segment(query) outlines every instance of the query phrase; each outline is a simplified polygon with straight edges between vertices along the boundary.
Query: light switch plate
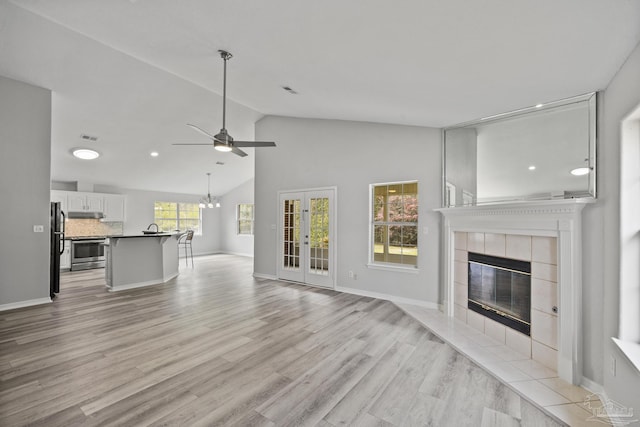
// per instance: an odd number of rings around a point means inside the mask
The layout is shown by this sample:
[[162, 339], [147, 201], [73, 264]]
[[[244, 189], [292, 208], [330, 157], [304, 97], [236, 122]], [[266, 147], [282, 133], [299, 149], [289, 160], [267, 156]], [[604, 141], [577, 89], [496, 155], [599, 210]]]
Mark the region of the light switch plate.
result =
[[40, 232], [44, 232], [44, 226], [42, 225], [34, 225], [33, 228], [33, 232], [37, 232], [36, 233]]

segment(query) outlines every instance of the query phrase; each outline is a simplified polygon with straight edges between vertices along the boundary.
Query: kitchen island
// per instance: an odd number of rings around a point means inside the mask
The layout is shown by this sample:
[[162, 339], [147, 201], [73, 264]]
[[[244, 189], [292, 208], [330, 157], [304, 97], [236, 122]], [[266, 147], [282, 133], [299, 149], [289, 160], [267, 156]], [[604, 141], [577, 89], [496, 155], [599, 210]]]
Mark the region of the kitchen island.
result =
[[156, 234], [139, 234], [133, 235], [111, 236], [109, 240], [109, 244], [105, 246], [106, 264], [105, 268], [106, 284], [110, 291], [116, 291], [165, 283], [178, 275], [178, 246], [177, 241], [181, 233], [158, 233]]

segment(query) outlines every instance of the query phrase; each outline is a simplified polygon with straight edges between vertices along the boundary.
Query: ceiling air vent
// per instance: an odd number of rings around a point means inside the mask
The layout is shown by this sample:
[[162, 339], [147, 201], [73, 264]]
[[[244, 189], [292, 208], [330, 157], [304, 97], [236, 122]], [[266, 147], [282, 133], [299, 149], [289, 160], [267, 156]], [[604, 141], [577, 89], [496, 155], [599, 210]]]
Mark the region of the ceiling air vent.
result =
[[81, 134], [81, 139], [85, 140], [86, 141], [90, 141], [94, 142], [98, 140], [98, 138], [97, 136], [93, 136], [85, 134]]

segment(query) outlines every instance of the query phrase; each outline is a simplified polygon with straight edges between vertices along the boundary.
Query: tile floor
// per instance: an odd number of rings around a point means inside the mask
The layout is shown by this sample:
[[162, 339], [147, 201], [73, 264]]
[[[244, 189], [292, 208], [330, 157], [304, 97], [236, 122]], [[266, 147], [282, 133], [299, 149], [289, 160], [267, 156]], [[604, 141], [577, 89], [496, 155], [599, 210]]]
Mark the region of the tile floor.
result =
[[512, 350], [506, 346], [456, 319], [447, 317], [440, 311], [412, 305], [395, 303], [398, 307], [421, 323], [436, 335], [525, 398], [551, 415], [572, 426], [594, 426], [594, 421], [607, 422], [608, 420], [593, 418], [594, 411], [602, 407], [597, 395], [583, 388], [568, 383], [558, 377], [557, 372]]

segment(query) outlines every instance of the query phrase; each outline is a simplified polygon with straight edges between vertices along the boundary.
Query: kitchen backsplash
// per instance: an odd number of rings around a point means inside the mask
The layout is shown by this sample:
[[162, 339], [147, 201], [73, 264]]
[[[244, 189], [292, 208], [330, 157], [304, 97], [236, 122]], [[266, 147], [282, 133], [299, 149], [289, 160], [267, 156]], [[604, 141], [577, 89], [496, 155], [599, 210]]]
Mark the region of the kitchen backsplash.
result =
[[102, 222], [98, 219], [68, 219], [65, 223], [65, 233], [66, 237], [97, 236], [123, 235], [123, 222]]

